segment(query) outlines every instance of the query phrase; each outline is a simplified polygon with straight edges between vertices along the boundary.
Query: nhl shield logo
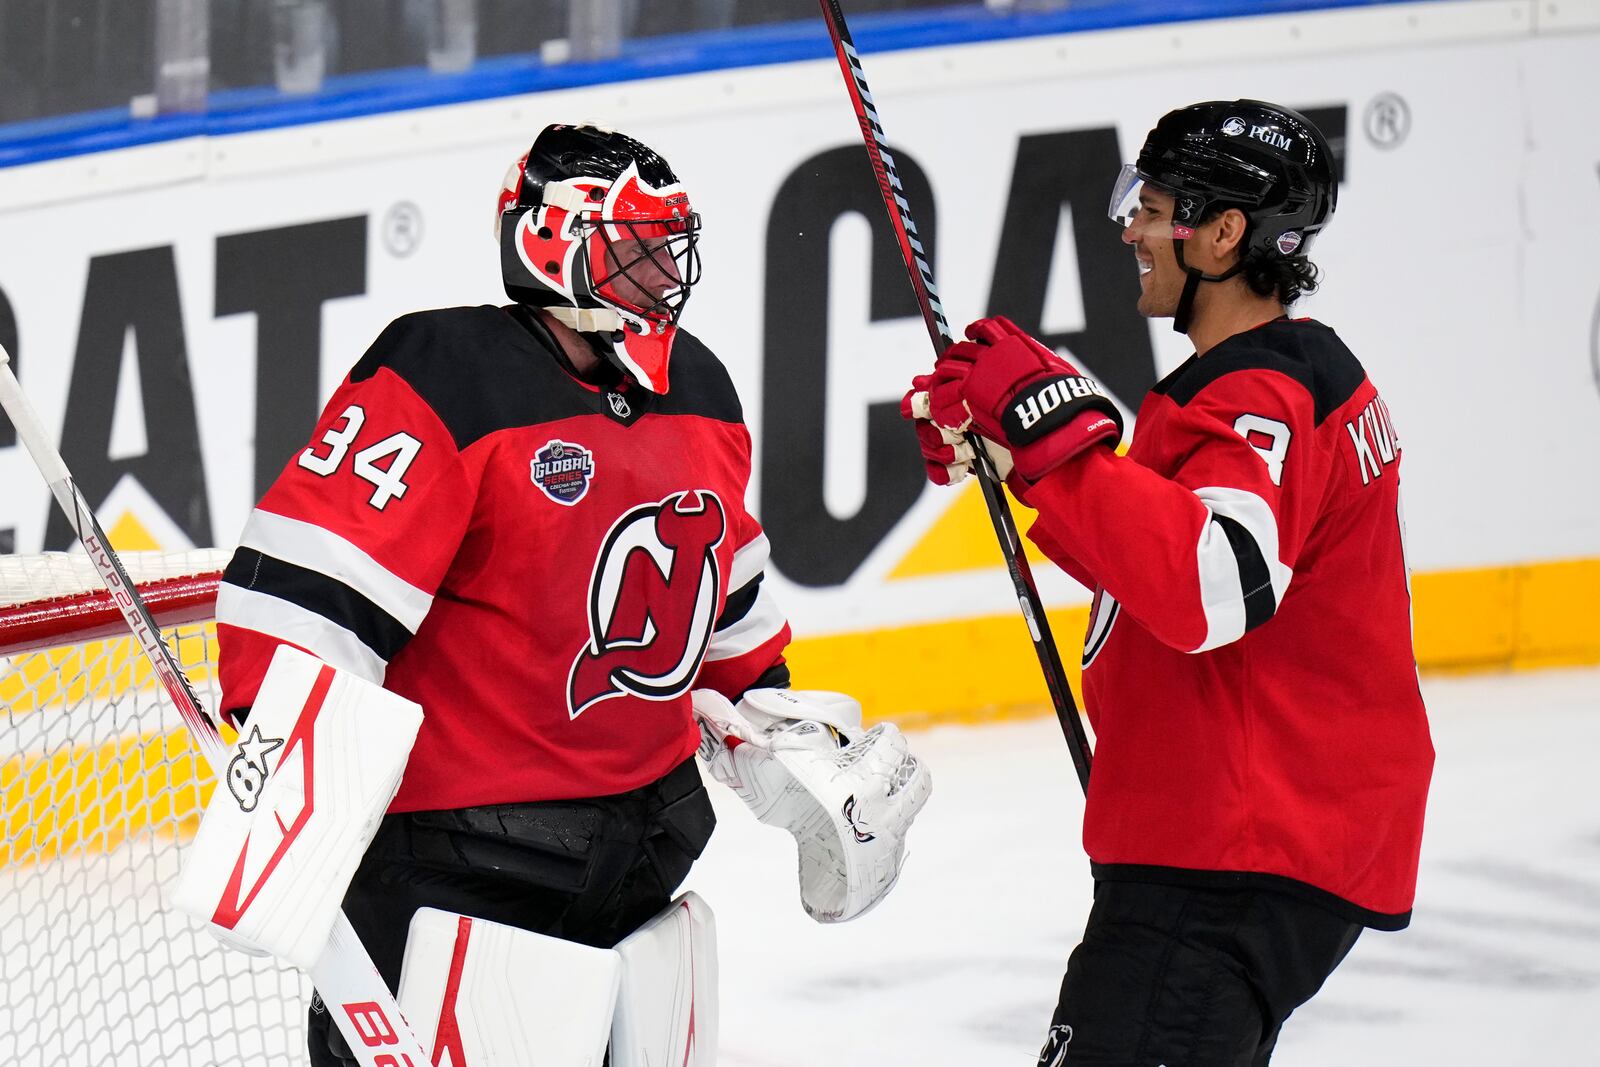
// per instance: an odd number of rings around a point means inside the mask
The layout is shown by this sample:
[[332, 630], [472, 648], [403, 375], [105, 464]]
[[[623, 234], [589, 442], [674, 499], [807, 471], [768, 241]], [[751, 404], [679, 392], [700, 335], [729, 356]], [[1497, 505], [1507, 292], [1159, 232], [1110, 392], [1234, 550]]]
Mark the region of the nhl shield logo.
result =
[[580, 445], [552, 439], [544, 445], [530, 462], [530, 480], [552, 500], [565, 506], [573, 506], [586, 495], [595, 471], [593, 454]]
[[1294, 254], [1300, 247], [1302, 243], [1302, 235], [1295, 231], [1286, 231], [1277, 238], [1275, 244], [1280, 253], [1286, 256]]

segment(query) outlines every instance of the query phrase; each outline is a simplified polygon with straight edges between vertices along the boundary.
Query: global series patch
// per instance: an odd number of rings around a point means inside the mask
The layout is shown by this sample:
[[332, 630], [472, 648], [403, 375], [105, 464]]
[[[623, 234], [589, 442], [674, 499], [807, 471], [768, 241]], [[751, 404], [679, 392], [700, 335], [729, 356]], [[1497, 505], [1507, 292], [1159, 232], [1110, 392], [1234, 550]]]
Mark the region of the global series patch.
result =
[[554, 502], [567, 506], [575, 505], [587, 492], [595, 471], [593, 454], [583, 446], [554, 439], [544, 445], [530, 462], [530, 479]]

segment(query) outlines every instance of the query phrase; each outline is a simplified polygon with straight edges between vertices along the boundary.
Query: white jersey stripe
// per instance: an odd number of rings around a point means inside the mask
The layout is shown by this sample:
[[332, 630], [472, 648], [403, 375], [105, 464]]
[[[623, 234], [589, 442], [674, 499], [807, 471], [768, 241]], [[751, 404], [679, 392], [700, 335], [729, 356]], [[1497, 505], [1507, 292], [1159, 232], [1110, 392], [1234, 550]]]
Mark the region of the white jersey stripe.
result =
[[283, 561], [327, 576], [353, 589], [388, 614], [414, 634], [432, 605], [432, 595], [393, 574], [361, 549], [337, 534], [311, 523], [278, 515], [258, 508], [252, 512], [241, 538], [241, 545]]
[[728, 586], [729, 592], [737, 592], [763, 573], [770, 556], [770, 543], [763, 532], [737, 549], [731, 565]]
[[268, 594], [223, 582], [219, 584], [216, 605], [216, 622], [250, 630], [300, 646], [337, 669], [350, 671], [380, 686], [386, 673], [387, 662], [361, 641], [355, 634], [312, 612]]
[[705, 657], [707, 662], [731, 659], [752, 651], [782, 631], [786, 620], [776, 601], [763, 584], [750, 609], [739, 621], [714, 633]]
[[[1193, 652], [1207, 651], [1237, 640], [1245, 633], [1246, 621], [1245, 590], [1242, 585], [1238, 559], [1231, 543], [1221, 525], [1208, 519], [1202, 530], [1197, 549], [1201, 601], [1207, 624], [1207, 637]], [[1268, 569], [1275, 603], [1280, 604], [1292, 578], [1292, 570], [1281, 562], [1278, 532], [1275, 516], [1266, 501], [1254, 493], [1232, 487], [1202, 487], [1194, 493], [1207, 506], [1208, 514], [1225, 516], [1237, 522], [1254, 541]]]

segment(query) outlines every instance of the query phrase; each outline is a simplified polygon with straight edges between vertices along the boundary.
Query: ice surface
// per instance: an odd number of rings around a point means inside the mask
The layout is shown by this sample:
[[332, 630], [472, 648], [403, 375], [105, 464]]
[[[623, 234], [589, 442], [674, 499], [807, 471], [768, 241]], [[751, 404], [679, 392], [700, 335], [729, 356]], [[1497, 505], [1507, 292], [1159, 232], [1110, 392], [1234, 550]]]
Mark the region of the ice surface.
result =
[[[1092, 883], [1079, 841], [1082, 801], [1057, 723], [1049, 719], [914, 733], [911, 741], [935, 772], [935, 792], [913, 832], [901, 884], [875, 912], [841, 927], [817, 927], [799, 909], [791, 838], [755, 822], [727, 790], [712, 786], [721, 826], [690, 880], [717, 912], [722, 991], [720, 1062], [728, 1067], [883, 1067], [1034, 1063], [1067, 960], [1087, 914]], [[1438, 758], [1428, 817], [1413, 926], [1401, 933], [1366, 932], [1324, 990], [1287, 1023], [1273, 1062], [1291, 1067], [1600, 1063], [1600, 669], [1429, 679], [1424, 683]]]
[[[913, 733], [912, 746], [933, 767], [936, 791], [915, 828], [901, 884], [877, 910], [850, 924], [818, 927], [800, 910], [792, 838], [757, 822], [728, 790], [710, 785], [722, 824], [687, 885], [706, 897], [717, 913], [721, 978], [721, 1064], [730, 1067], [931, 1067], [1034, 1063], [1067, 959], [1087, 914], [1092, 883], [1078, 840], [1082, 801], [1057, 724], [1044, 719]], [[1425, 687], [1438, 754], [1414, 925], [1398, 935], [1367, 932], [1321, 993], [1287, 1025], [1273, 1063], [1293, 1067], [1600, 1063], [1600, 669], [1428, 680]], [[141, 967], [182, 943], [210, 941], [158, 907], [137, 928], [108, 931], [83, 918], [94, 897], [147, 895], [150, 887], [127, 882], [132, 845], [104, 857], [5, 871], [11, 908], [0, 954], [0, 1051], [18, 1063], [294, 1062], [282, 1049], [299, 1044], [298, 978], [233, 952], [155, 982]], [[63, 941], [87, 939], [105, 952], [101, 962], [52, 974], [35, 937], [45, 927]], [[243, 994], [250, 969], [278, 996], [253, 1006]], [[53, 910], [57, 885], [71, 885], [72, 910]]]

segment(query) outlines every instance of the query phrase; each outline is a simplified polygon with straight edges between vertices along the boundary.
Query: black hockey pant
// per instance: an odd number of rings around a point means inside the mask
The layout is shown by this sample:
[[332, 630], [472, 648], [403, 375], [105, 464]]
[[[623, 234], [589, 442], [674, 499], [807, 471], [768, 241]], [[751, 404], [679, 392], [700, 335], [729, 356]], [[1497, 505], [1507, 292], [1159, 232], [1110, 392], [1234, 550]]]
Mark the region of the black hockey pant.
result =
[[1314, 994], [1351, 949], [1363, 927], [1287, 893], [1252, 888], [1222, 889], [1106, 881], [1097, 883], [1093, 905], [1081, 944], [1071, 954], [1048, 1039], [1039, 1061], [1041, 1067], [1265, 1067], [1285, 1019]]
[[[665, 907], [711, 836], [716, 820], [693, 757], [658, 781], [627, 793], [593, 799], [515, 804], [387, 815], [358, 868], [344, 902], [345, 911], [389, 988], [397, 990], [410, 918], [419, 907], [433, 907], [499, 922], [593, 946], [609, 948]], [[318, 996], [310, 1008], [308, 1044], [312, 1067], [344, 1067], [355, 1062]]]

